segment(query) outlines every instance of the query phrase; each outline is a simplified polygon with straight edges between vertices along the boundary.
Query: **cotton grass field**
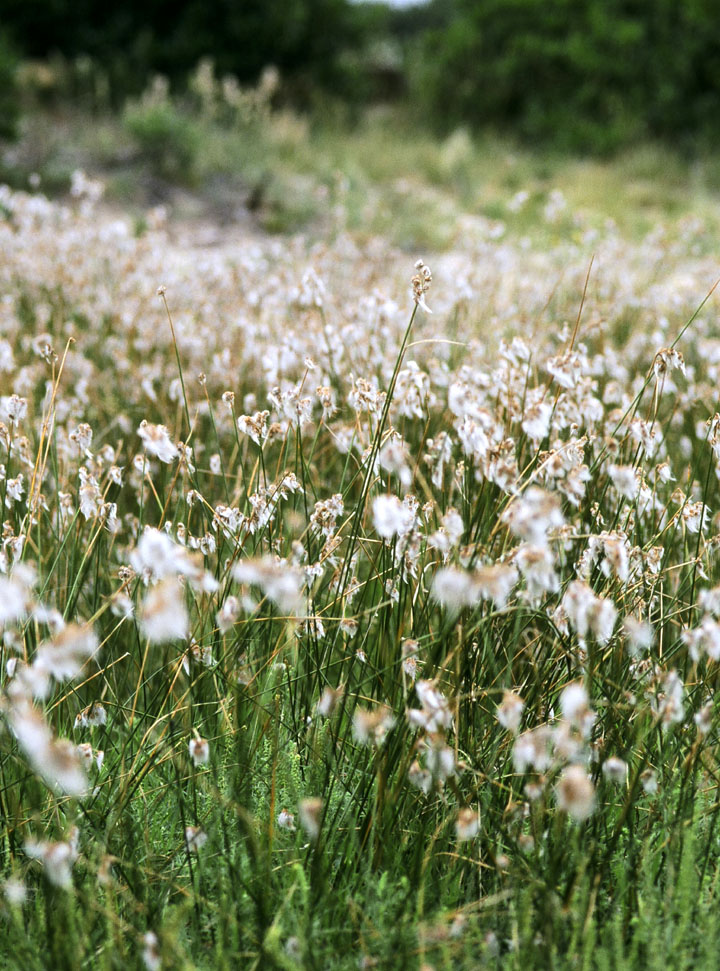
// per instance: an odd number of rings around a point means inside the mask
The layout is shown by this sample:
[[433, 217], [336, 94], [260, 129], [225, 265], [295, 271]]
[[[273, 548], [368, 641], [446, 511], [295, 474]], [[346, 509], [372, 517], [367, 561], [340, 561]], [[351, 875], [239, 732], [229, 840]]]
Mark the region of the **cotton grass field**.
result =
[[175, 230], [162, 209], [150, 210], [142, 227], [104, 207], [100, 183], [77, 172], [67, 201], [0, 189], [0, 499], [3, 509], [0, 581], [2, 640], [0, 768], [3, 969], [186, 969], [715, 968], [720, 937], [717, 677], [720, 657], [720, 411], [716, 240], [697, 217], [628, 238], [613, 224], [587, 226], [559, 192], [549, 195], [534, 233], [505, 235], [501, 220], [474, 216], [449, 251], [409, 255], [380, 237], [336, 226], [321, 239], [247, 233], [210, 246]]

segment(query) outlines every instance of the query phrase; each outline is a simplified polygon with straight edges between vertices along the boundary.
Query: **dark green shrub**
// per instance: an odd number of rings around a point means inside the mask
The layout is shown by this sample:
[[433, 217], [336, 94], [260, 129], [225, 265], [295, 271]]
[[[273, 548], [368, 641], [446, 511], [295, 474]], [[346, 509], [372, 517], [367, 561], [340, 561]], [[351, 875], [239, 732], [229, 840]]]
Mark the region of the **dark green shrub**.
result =
[[680, 4], [670, 0], [438, 0], [433, 6], [444, 15], [444, 26], [427, 30], [416, 47], [414, 77], [418, 101], [437, 119], [450, 126], [465, 122], [510, 127], [528, 139], [550, 142], [559, 147], [607, 151], [643, 136], [681, 138], [720, 130], [720, 26], [715, 5], [707, 0], [693, 0]]
[[360, 46], [369, 24], [368, 14], [348, 0], [217, 0], [211, 4], [201, 0], [183, 0], [170, 6], [166, 0], [135, 0], [109, 5], [98, 0], [2, 0], [2, 22], [9, 28], [24, 58], [46, 58], [58, 52], [72, 61], [83, 54], [102, 64], [115, 94], [137, 95], [144, 87], [150, 74], [158, 72], [170, 78], [174, 85], [181, 83], [203, 57], [212, 57], [220, 75], [232, 74], [243, 84], [255, 82], [266, 65], [275, 64], [284, 78], [291, 78], [299, 95], [316, 86], [349, 89], [353, 80], [344, 73], [339, 62], [344, 51]]
[[19, 92], [17, 82], [17, 72], [18, 62], [17, 55], [5, 36], [0, 32], [0, 138], [12, 139], [16, 137], [20, 114]]
[[128, 131], [132, 135], [143, 158], [159, 176], [172, 180], [191, 181], [200, 138], [196, 123], [170, 99], [164, 79], [158, 78], [151, 89], [138, 102], [128, 103], [124, 113], [124, 123]]

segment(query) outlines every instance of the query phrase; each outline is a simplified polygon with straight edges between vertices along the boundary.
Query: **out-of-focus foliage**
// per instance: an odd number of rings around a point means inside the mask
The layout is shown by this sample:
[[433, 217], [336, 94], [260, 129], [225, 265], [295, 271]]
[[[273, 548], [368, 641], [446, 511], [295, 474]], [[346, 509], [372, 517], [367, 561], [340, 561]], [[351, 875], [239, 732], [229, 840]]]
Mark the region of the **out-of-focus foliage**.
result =
[[561, 148], [590, 148], [603, 151], [643, 136], [670, 138], [714, 134], [720, 126], [720, 23], [713, 0], [507, 0], [437, 0], [424, 15], [429, 20], [433, 11], [438, 25], [423, 33], [416, 52], [415, 83], [419, 99], [435, 118], [448, 125], [471, 122], [511, 127], [527, 138], [550, 141]]
[[71, 60], [83, 55], [100, 60], [110, 76], [113, 90], [136, 92], [143, 89], [149, 73], [159, 72], [175, 80], [184, 78], [204, 56], [212, 56], [219, 72], [232, 74], [242, 82], [253, 81], [268, 64], [275, 64], [284, 76], [291, 76], [307, 84], [336, 85], [340, 82], [339, 58], [343, 51], [358, 44], [369, 16], [345, 0], [213, 0], [187, 0], [172, 4], [164, 0], [131, 0], [113, 5], [92, 0], [0, 0], [0, 15], [23, 54], [30, 58], [46, 58], [58, 53]]
[[[425, 126], [450, 132], [458, 127], [498, 129], [563, 150], [609, 152], [626, 145], [656, 139], [691, 148], [713, 147], [720, 130], [720, 27], [715, 0], [437, 0], [397, 9], [380, 0], [357, 2], [343, 0], [184, 0], [172, 6], [165, 0], [104, 5], [95, 0], [0, 0], [0, 20], [22, 58], [52, 67], [53, 84], [38, 88], [36, 71], [28, 94], [80, 102], [98, 112], [122, 109], [127, 98], [136, 99], [158, 73], [169, 79], [173, 94], [186, 90], [186, 81], [201, 61], [212, 60], [218, 78], [233, 77], [241, 87], [256, 84], [266, 66], [276, 66], [282, 80], [275, 103], [314, 109], [316, 117], [354, 123], [365, 106], [382, 102], [399, 102]], [[5, 105], [2, 124], [17, 115], [17, 100], [2, 73], [7, 57], [0, 43], [0, 79]]]
[[10, 138], [15, 136], [19, 117], [19, 108], [17, 96], [17, 56], [4, 35], [0, 32], [0, 138]]

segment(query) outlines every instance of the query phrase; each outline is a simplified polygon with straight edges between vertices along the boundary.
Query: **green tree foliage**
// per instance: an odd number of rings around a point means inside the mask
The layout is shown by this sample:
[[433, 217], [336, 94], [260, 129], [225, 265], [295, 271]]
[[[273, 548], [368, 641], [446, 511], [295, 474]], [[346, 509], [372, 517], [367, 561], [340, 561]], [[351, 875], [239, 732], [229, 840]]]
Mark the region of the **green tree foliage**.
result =
[[415, 78], [421, 101], [448, 126], [465, 122], [513, 127], [527, 138], [549, 141], [561, 147], [611, 149], [638, 136], [675, 138], [696, 133], [713, 134], [720, 126], [720, 22], [714, 0], [530, 0], [437, 0], [432, 6], [442, 17], [442, 25], [425, 31], [417, 48]]
[[13, 138], [17, 133], [17, 127], [19, 119], [19, 108], [17, 94], [16, 74], [17, 68], [17, 56], [4, 35], [0, 32], [0, 138]]
[[160, 72], [172, 78], [182, 78], [204, 57], [212, 57], [220, 73], [231, 73], [242, 82], [254, 81], [265, 66], [275, 64], [285, 76], [306, 78], [310, 83], [329, 85], [338, 82], [338, 55], [359, 40], [363, 24], [349, 0], [212, 0], [182, 0], [178, 3], [161, 0], [126, 0], [121, 4], [107, 4], [96, 0], [0, 0], [0, 20], [10, 28], [17, 45], [26, 56], [41, 58], [58, 52], [69, 58], [85, 55], [98, 59], [109, 72], [116, 87], [141, 90], [149, 72]]

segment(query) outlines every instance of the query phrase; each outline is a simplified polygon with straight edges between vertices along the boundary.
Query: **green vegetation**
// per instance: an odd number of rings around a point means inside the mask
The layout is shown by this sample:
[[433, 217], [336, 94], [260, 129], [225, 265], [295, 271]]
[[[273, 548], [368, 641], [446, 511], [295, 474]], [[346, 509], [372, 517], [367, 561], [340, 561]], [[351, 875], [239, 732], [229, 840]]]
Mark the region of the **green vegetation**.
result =
[[490, 124], [517, 131], [531, 140], [542, 140], [560, 148], [607, 151], [646, 137], [713, 141], [717, 133], [717, 71], [720, 34], [714, 4], [701, 0], [681, 4], [668, 0], [490, 0], [438, 0], [447, 18], [442, 26], [423, 35], [418, 84], [437, 116], [452, 126], [459, 123]]
[[[162, 9], [151, 3], [146, 34], [135, 36], [133, 5], [100, 24], [92, 3], [72, 9], [61, 56], [33, 63], [0, 46], [0, 103], [5, 96], [0, 199], [0, 950], [2, 971], [266, 971], [624, 971], [715, 971], [720, 940], [720, 561], [720, 336], [717, 313], [720, 166], [703, 142], [717, 123], [706, 108], [713, 30], [690, 41], [683, 31], [705, 24], [705, 6], [628, 3], [436, 0], [421, 11], [352, 11], [340, 0], [218, 7], [228, 44], [207, 60], [208, 7], [188, 3], [161, 43]], [[664, 75], [635, 76], [673, 35], [678, 59]], [[96, 56], [122, 40], [128, 55], [100, 70]], [[679, 134], [695, 140], [692, 158], [664, 141]], [[17, 40], [38, 2], [14, 11]], [[44, 26], [29, 53], [48, 53]], [[329, 17], [323, 37], [312, 34], [321, 11]], [[257, 28], [257, 46], [235, 43]]]
[[60, 0], [5, 0], [3, 20], [19, 52], [25, 59], [62, 60], [94, 82], [117, 111], [128, 97], [136, 98], [158, 72], [170, 79], [174, 92], [184, 92], [189, 74], [201, 60], [212, 57], [220, 77], [233, 76], [243, 85], [254, 84], [268, 65], [278, 68], [284, 83], [278, 97], [285, 105], [306, 107], [331, 99], [354, 109], [376, 103], [397, 103], [445, 134], [462, 125], [475, 131], [496, 130], [531, 143], [566, 150], [607, 154], [647, 140], [662, 140], [691, 154], [714, 144], [718, 134], [720, 32], [715, 4], [706, 0], [437, 0], [408, 10], [392, 10], [382, 3], [353, 3], [348, 0], [244, 0], [243, 5], [186, 0], [169, 11], [163, 2], [129, 3], [111, 11], [95, 0], [81, 4]]
[[[640, 239], [659, 224], [676, 233], [690, 217], [701, 219], [707, 231], [704, 247], [713, 248], [712, 234], [720, 230], [720, 167], [710, 151], [689, 160], [658, 143], [646, 142], [605, 159], [532, 149], [506, 137], [459, 128], [440, 140], [395, 107], [371, 109], [354, 118], [347, 112], [331, 110], [302, 114], [274, 105], [280, 81], [268, 70], [256, 86], [244, 86], [220, 77], [207, 60], [194, 72], [185, 95], [173, 95], [160, 77], [138, 99], [128, 102], [122, 114], [92, 112], [92, 88], [72, 108], [62, 93], [56, 106], [42, 106], [38, 88], [41, 78], [26, 71], [23, 82], [28, 108], [20, 139], [0, 156], [0, 175], [11, 185], [25, 189], [33, 178], [51, 196], [67, 192], [76, 168], [95, 174], [106, 183], [106, 198], [142, 217], [147, 205], [170, 203], [176, 216], [228, 224], [244, 218], [266, 232], [307, 232], [317, 239], [345, 231], [384, 235], [407, 250], [434, 251], [457, 247], [485, 221], [488, 232], [501, 231], [506, 238], [543, 235], [549, 243], [582, 240], [589, 231], [602, 232], [609, 217], [626, 237]], [[60, 68], [42, 75], [49, 91], [64, 92], [72, 83]]]
[[19, 110], [19, 100], [17, 79], [18, 61], [16, 53], [9, 43], [5, 34], [0, 30], [0, 139], [12, 139], [16, 137], [18, 132]]
[[[254, 237], [216, 249], [174, 247], [157, 210], [134, 228], [101, 208], [99, 184], [77, 173], [66, 205], [3, 189], [4, 318], [0, 355], [8, 393], [0, 397], [1, 496], [5, 510], [0, 565], [2, 652], [0, 763], [2, 966], [23, 971], [64, 968], [558, 968], [713, 968], [718, 942], [717, 666], [719, 629], [717, 337], [712, 306], [708, 230], [694, 219], [630, 244], [608, 225], [587, 243], [567, 240], [577, 215], [553, 197], [514, 235], [468, 237], [435, 279], [421, 262], [407, 291], [407, 258], [364, 232], [337, 231], [334, 244]], [[217, 128], [257, 125], [263, 104], [255, 97], [253, 111]], [[362, 167], [383, 181], [371, 140]], [[407, 149], [416, 158], [432, 159], [428, 140]], [[263, 121], [267, 140], [288, 123]], [[578, 317], [591, 252], [596, 261]]]
[[223, 74], [231, 74], [244, 82], [254, 82], [265, 67], [272, 63], [298, 84], [337, 85], [342, 76], [339, 72], [339, 59], [346, 48], [362, 43], [369, 15], [343, 0], [243, 0], [242, 4], [229, 2], [205, 3], [200, 0], [188, 0], [170, 7], [161, 0], [130, 1], [114, 8], [93, 0], [78, 3], [67, 0], [3, 0], [3, 20], [25, 58], [45, 59], [60, 55], [70, 61], [88, 57], [108, 73], [111, 91], [118, 97], [139, 93], [153, 73], [162, 73], [181, 83], [202, 57], [212, 56]]

